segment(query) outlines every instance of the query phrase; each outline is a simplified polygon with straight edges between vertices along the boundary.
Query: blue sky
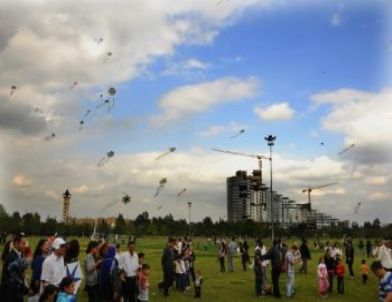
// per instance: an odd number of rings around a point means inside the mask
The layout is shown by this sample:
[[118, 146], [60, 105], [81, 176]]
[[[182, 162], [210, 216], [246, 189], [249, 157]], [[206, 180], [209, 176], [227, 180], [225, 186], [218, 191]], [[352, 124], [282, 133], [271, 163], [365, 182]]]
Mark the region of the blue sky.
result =
[[[302, 203], [305, 199], [301, 187], [339, 181], [339, 186], [320, 192], [315, 199], [316, 208], [342, 218], [350, 217], [355, 204], [361, 199], [367, 205], [366, 214], [356, 218], [361, 221], [379, 216], [385, 220], [392, 220], [383, 210], [392, 198], [390, 170], [392, 142], [389, 134], [392, 98], [385, 71], [392, 51], [391, 36], [388, 29], [390, 6], [384, 1], [313, 1], [226, 0], [218, 5], [211, 0], [186, 1], [170, 6], [164, 1], [132, 3], [115, 0], [108, 10], [108, 4], [100, 3], [92, 7], [90, 1], [60, 1], [56, 4], [46, 0], [41, 5], [27, 1], [20, 4], [17, 11], [11, 0], [2, 3], [0, 16], [4, 26], [0, 26], [0, 64], [4, 71], [0, 76], [0, 130], [4, 138], [1, 150], [7, 160], [2, 172], [6, 185], [0, 188], [0, 194], [9, 210], [39, 209], [44, 214], [59, 215], [58, 201], [65, 188], [70, 188], [75, 200], [70, 212], [81, 217], [92, 204], [96, 204], [91, 215], [98, 212], [108, 199], [127, 191], [133, 198], [132, 209], [111, 208], [106, 215], [115, 215], [123, 209], [130, 218], [146, 209], [153, 215], [172, 213], [176, 218], [185, 216], [188, 208], [173, 201], [173, 195], [184, 187], [188, 188], [186, 199], [195, 201], [195, 219], [202, 219], [207, 211], [213, 218], [223, 217], [225, 210], [225, 178], [239, 169], [251, 170], [257, 163], [246, 158], [228, 156], [211, 152], [210, 147], [261, 153], [268, 151], [263, 137], [271, 133], [278, 137], [274, 150], [277, 189]], [[96, 110], [99, 93], [111, 86], [117, 87], [116, 105], [112, 111]], [[160, 199], [151, 198], [157, 183], [161, 177], [168, 177], [169, 182]], [[117, 155], [102, 168], [97, 169], [96, 162], [111, 149]], [[172, 145], [179, 151], [158, 162], [153, 159]], [[88, 107], [94, 111], [86, 120], [83, 131], [77, 131], [79, 121]], [[336, 153], [354, 141], [357, 146], [343, 157]], [[49, 143], [43, 143], [42, 138], [53, 131], [58, 137]], [[246, 133], [234, 139], [229, 139], [242, 128]], [[12, 97], [9, 91], [11, 84], [19, 87]], [[112, 59], [105, 61], [107, 51], [113, 52]], [[80, 84], [69, 90], [75, 80]], [[103, 38], [103, 43], [97, 43], [98, 36]], [[158, 212], [158, 204], [166, 205]]]

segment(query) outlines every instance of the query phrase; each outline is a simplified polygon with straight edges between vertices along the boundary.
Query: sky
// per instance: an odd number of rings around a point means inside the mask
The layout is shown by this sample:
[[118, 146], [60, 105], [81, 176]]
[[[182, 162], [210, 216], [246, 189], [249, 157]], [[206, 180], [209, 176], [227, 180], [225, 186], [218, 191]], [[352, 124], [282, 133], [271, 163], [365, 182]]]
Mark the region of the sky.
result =
[[[392, 220], [391, 162], [392, 88], [390, 77], [392, 62], [391, 4], [381, 0], [346, 1], [266, 0], [213, 0], [87, 1], [3, 0], [0, 4], [0, 154], [3, 158], [0, 173], [0, 201], [8, 211], [38, 211], [43, 218], [49, 215], [61, 218], [62, 194], [68, 188], [72, 193], [70, 214], [77, 217], [95, 217], [105, 206], [118, 200], [118, 204], [104, 211], [107, 216], [122, 214], [131, 219], [146, 209], [152, 216], [172, 214], [176, 218], [188, 218], [187, 202], [192, 202], [192, 220], [200, 220], [206, 216], [217, 219], [226, 217], [226, 178], [238, 171], [257, 169], [257, 161], [251, 158], [212, 152], [211, 148], [267, 155], [269, 150], [263, 137], [272, 134], [277, 136], [273, 152], [274, 189], [302, 204], [308, 200], [302, 189], [334, 182], [335, 186], [313, 191], [313, 208], [343, 219], [361, 222], [379, 217], [384, 224]], [[163, 177], [168, 180], [158, 197], [153, 197]], [[115, 153], [103, 166], [96, 165], [111, 150]], [[123, 194], [132, 196], [132, 202], [126, 206], [120, 203]], [[173, 146], [177, 150], [158, 160], [155, 158]], [[264, 163], [264, 181], [269, 182], [269, 164]], [[107, 94], [110, 87], [117, 89], [114, 97]], [[354, 208], [361, 201], [360, 213], [354, 214]], [[337, 154], [352, 144], [356, 145], [341, 155]], [[187, 192], [176, 197], [185, 187]]]

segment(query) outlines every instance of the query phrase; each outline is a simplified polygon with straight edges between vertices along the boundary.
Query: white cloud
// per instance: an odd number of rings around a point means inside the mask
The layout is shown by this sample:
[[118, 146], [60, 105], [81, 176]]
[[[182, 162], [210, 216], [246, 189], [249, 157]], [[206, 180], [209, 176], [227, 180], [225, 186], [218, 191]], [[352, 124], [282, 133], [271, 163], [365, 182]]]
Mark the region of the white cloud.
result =
[[72, 192], [81, 194], [85, 193], [89, 191], [89, 187], [85, 185], [82, 185], [71, 189]]
[[156, 125], [164, 125], [173, 121], [184, 118], [191, 114], [204, 112], [216, 106], [226, 103], [243, 101], [256, 95], [258, 84], [257, 80], [253, 76], [243, 80], [233, 77], [223, 77], [210, 82], [205, 82], [198, 84], [188, 85], [177, 88], [169, 92], [162, 96], [159, 102], [159, 106], [162, 112], [158, 115], [152, 116], [151, 122]]
[[12, 183], [16, 186], [20, 188], [22, 188], [31, 187], [29, 186], [33, 183], [32, 182], [29, 178], [24, 175], [20, 174], [18, 174], [13, 178]]
[[283, 121], [292, 119], [295, 114], [295, 111], [291, 108], [289, 103], [287, 102], [283, 102], [281, 103], [277, 103], [265, 108], [260, 107], [256, 107], [254, 108], [254, 112], [257, 116], [263, 120], [270, 121]]
[[340, 14], [339, 13], [335, 13], [331, 16], [330, 20], [330, 24], [335, 27], [339, 27], [340, 26], [342, 22], [342, 18]]

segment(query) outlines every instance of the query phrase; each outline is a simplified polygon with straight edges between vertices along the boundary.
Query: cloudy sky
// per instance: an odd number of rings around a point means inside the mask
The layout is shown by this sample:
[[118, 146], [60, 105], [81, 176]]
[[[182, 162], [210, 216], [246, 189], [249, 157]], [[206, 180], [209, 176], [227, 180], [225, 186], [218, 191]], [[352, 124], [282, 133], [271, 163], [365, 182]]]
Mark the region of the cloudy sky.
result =
[[[145, 209], [153, 215], [173, 214], [177, 218], [187, 218], [187, 201], [193, 202], [192, 216], [196, 220], [208, 215], [215, 219], [226, 216], [225, 178], [240, 169], [252, 170], [258, 163], [250, 158], [214, 153], [210, 149], [214, 147], [230, 150], [266, 154], [268, 150], [263, 137], [269, 133], [277, 136], [274, 152], [274, 182], [279, 192], [303, 203], [307, 201], [300, 189], [337, 181], [335, 186], [313, 193], [314, 207], [343, 219], [362, 221], [380, 217], [384, 223], [392, 220], [391, 160], [392, 142], [392, 84], [390, 80], [392, 47], [390, 4], [381, 0], [357, 1], [285, 0], [213, 0], [85, 1], [5, 0], [0, 2], [0, 104], [1, 164], [0, 201], [10, 211], [38, 211], [43, 215], [61, 216], [61, 195], [68, 187], [72, 193], [71, 214], [77, 216], [94, 216], [107, 204], [120, 199], [125, 192], [132, 196], [132, 204], [113, 207], [106, 212], [107, 216], [122, 213], [131, 219]], [[117, 89], [112, 110], [105, 103], [110, 86]], [[160, 180], [165, 177], [169, 181], [157, 199], [153, 197]], [[109, 150], [116, 153], [105, 165], [98, 167], [97, 163]], [[156, 161], [156, 157], [170, 147], [176, 147], [178, 151]], [[355, 142], [355, 147], [341, 155], [336, 154]], [[360, 213], [354, 216], [354, 206], [362, 202]], [[184, 187], [189, 190], [179, 198], [175, 197]], [[265, 180], [269, 181], [267, 161], [265, 162]], [[242, 128], [246, 133], [232, 139]], [[84, 121], [83, 129], [79, 129], [80, 120]], [[56, 137], [45, 141], [53, 132]]]

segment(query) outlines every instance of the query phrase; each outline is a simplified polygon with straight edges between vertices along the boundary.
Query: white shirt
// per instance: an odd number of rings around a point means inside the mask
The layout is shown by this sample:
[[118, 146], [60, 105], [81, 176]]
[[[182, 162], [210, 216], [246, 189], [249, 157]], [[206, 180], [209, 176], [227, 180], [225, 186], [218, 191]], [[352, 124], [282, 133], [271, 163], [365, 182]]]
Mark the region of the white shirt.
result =
[[139, 260], [136, 252], [134, 252], [132, 256], [129, 251], [127, 251], [120, 256], [118, 262], [119, 262], [119, 266], [125, 271], [127, 277], [136, 277], [137, 275], [138, 270], [139, 266]]
[[59, 257], [58, 257], [53, 253], [45, 259], [43, 263], [41, 276], [41, 280], [53, 285], [58, 286], [64, 277], [66, 277], [66, 269], [63, 256]]
[[388, 269], [392, 269], [392, 262], [391, 251], [384, 245], [382, 245], [379, 249], [377, 255], [377, 260], [379, 260], [384, 268]]

